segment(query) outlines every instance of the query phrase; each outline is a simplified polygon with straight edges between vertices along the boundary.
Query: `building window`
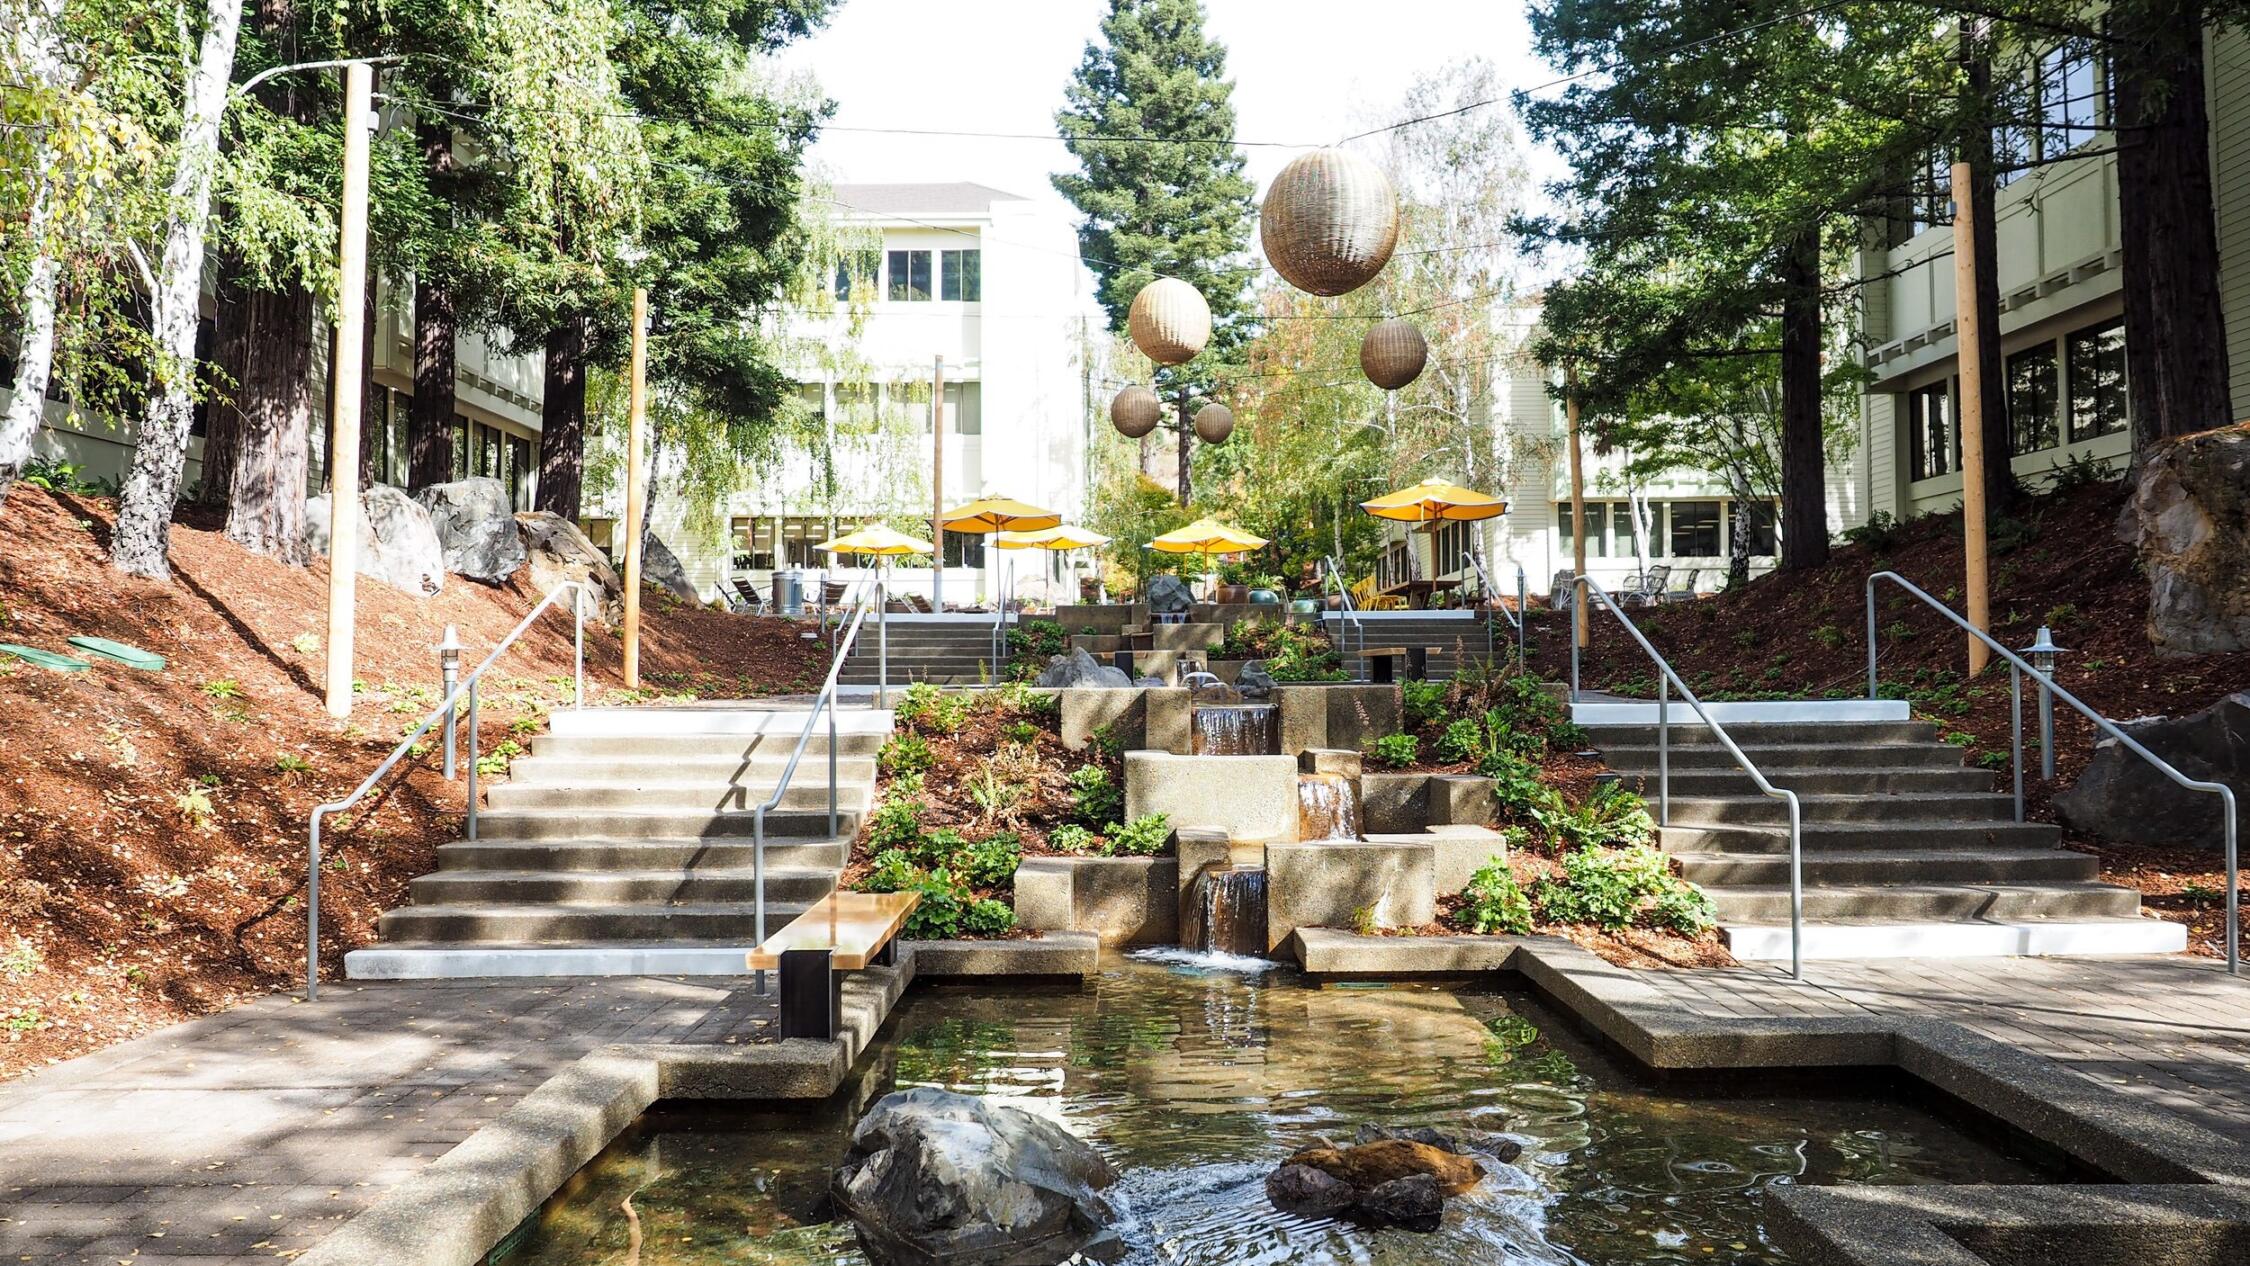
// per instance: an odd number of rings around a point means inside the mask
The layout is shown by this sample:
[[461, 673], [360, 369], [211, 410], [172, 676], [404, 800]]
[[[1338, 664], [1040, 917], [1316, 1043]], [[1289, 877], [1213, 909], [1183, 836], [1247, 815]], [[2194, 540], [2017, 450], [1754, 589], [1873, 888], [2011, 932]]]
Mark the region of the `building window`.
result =
[[2122, 319], [2072, 333], [2067, 340], [2070, 441], [2075, 443], [2125, 430], [2128, 419], [2124, 335]]
[[[1586, 521], [1591, 530], [1587, 535], [1586, 554], [1589, 558], [1606, 557], [1604, 525], [1608, 515], [1605, 504], [1598, 502], [1585, 502]], [[1556, 508], [1556, 520], [1559, 526], [1561, 553], [1575, 557], [1575, 535], [1573, 529], [1570, 502], [1560, 502]]]
[[2083, 143], [2098, 124], [2101, 100], [2093, 58], [2072, 53], [2059, 46], [2046, 52], [2039, 61], [2039, 92], [2040, 110], [2039, 147], [2042, 158], [2056, 158]]
[[1717, 557], [1721, 554], [1720, 537], [1720, 504], [1715, 501], [1676, 501], [1669, 504], [1670, 525], [1669, 556], [1674, 558]]
[[1454, 521], [1441, 524], [1432, 534], [1434, 575], [1441, 576], [1456, 572], [1465, 572], [1470, 569], [1472, 560], [1470, 526], [1467, 522]]
[[531, 509], [533, 461], [530, 442], [523, 437], [509, 436], [506, 438], [509, 470], [508, 484], [512, 506], [518, 511]]
[[943, 251], [941, 261], [941, 299], [948, 301], [981, 302], [981, 278], [980, 251], [976, 249]]
[[928, 301], [932, 298], [931, 277], [931, 252], [927, 250], [893, 250], [888, 253], [888, 300], [895, 302], [911, 302]]
[[946, 532], [943, 541], [944, 563], [946, 567], [982, 568], [986, 561], [986, 539], [984, 534]]
[[875, 250], [845, 252], [837, 260], [834, 282], [834, 298], [840, 302], [850, 300], [856, 292], [870, 298], [880, 292], [881, 251]]
[[946, 422], [951, 433], [966, 436], [981, 435], [981, 384], [972, 382], [948, 383], [945, 388]]
[[1941, 382], [1910, 392], [1907, 397], [1907, 412], [1911, 458], [1911, 479], [1920, 480], [1941, 476], [1954, 469], [1954, 448], [1955, 442], [1949, 382]]
[[2018, 456], [2057, 445], [2059, 401], [2058, 370], [2054, 344], [2047, 343], [2010, 355], [2006, 362], [2007, 403], [2011, 454]]
[[[1610, 507], [1612, 536], [1617, 556], [1629, 558], [1638, 558], [1638, 552], [1632, 503], [1628, 501], [1613, 502]], [[1650, 506], [1652, 512], [1658, 512], [1658, 507]]]
[[738, 573], [748, 571], [767, 571], [773, 568], [774, 525], [770, 519], [737, 517], [731, 520], [730, 531], [732, 544], [731, 559], [732, 570]]
[[1777, 552], [1777, 512], [1773, 503], [1765, 501], [1730, 502], [1731, 531], [1735, 540], [1746, 543], [1746, 554], [1751, 557], [1774, 556]]

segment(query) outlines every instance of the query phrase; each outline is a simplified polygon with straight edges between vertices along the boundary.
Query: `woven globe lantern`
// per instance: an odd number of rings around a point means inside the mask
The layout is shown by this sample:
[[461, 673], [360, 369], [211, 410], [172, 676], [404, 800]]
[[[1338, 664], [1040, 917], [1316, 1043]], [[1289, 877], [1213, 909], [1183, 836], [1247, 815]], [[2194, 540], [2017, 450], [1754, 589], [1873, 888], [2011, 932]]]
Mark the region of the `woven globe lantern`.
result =
[[1205, 299], [1190, 283], [1168, 277], [1155, 279], [1137, 293], [1129, 309], [1128, 324], [1131, 338], [1142, 353], [1159, 365], [1176, 365], [1190, 360], [1202, 350], [1211, 333], [1211, 312]]
[[1282, 169], [1268, 189], [1260, 213], [1260, 236], [1267, 260], [1289, 284], [1314, 295], [1337, 296], [1357, 289], [1380, 273], [1395, 248], [1399, 230], [1398, 199], [1391, 182], [1376, 165], [1345, 150], [1328, 148], [1301, 155]]
[[1387, 391], [1401, 389], [1417, 379], [1425, 367], [1428, 353], [1426, 340], [1418, 328], [1406, 320], [1394, 318], [1373, 326], [1365, 336], [1360, 351], [1360, 360], [1364, 374], [1373, 384]]
[[1156, 394], [1146, 387], [1130, 386], [1120, 391], [1113, 399], [1110, 409], [1112, 426], [1126, 438], [1138, 439], [1151, 433], [1162, 421], [1163, 404]]
[[1193, 418], [1192, 424], [1197, 437], [1205, 443], [1217, 445], [1226, 442], [1233, 430], [1235, 422], [1233, 414], [1227, 406], [1214, 402], [1205, 405], [1197, 411]]

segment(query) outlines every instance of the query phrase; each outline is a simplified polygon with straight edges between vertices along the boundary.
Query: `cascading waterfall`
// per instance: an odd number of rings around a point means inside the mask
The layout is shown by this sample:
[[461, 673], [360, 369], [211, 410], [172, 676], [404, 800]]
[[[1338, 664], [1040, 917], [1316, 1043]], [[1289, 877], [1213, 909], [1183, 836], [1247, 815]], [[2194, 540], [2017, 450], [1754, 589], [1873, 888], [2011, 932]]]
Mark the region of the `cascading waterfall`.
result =
[[1266, 912], [1267, 872], [1261, 867], [1212, 866], [1204, 870], [1196, 882], [1196, 893], [1186, 912], [1189, 926], [1183, 929], [1182, 944], [1204, 952], [1257, 958], [1266, 954]]
[[1275, 752], [1274, 706], [1270, 704], [1200, 706], [1193, 711], [1195, 752], [1199, 754], [1222, 755], [1269, 755]]
[[1308, 773], [1299, 775], [1298, 784], [1300, 827], [1299, 838], [1308, 841], [1339, 839], [1358, 840], [1361, 834], [1357, 784], [1352, 779], [1338, 773]]

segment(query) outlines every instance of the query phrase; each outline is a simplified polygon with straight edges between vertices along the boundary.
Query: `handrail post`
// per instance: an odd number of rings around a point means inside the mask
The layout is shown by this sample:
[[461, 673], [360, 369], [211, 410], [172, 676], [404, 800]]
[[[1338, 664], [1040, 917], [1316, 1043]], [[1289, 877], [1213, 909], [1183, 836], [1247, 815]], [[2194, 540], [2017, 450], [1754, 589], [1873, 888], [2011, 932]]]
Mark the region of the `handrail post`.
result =
[[[761, 804], [754, 808], [754, 831], [753, 872], [754, 894], [754, 931], [757, 945], [763, 946], [766, 939], [766, 913], [764, 856], [765, 840], [765, 806]], [[755, 990], [761, 997], [767, 992], [767, 973], [761, 969], [755, 973]]]
[[877, 584], [877, 614], [879, 649], [878, 660], [878, 687], [877, 708], [888, 708], [888, 641], [887, 580], [879, 578]]
[[2014, 806], [2015, 822], [2025, 822], [2024, 770], [2021, 708], [2022, 704], [2022, 670], [2011, 663], [2011, 727]]
[[319, 876], [321, 865], [320, 827], [326, 809], [316, 807], [311, 814], [308, 856], [309, 860], [307, 892], [307, 1002], [317, 1000], [319, 921]]
[[1658, 672], [1659, 690], [1659, 776], [1660, 782], [1659, 825], [1669, 826], [1669, 678], [1660, 667]]
[[1785, 792], [1790, 831], [1791, 930], [1792, 934], [1791, 975], [1794, 980], [1804, 980], [1802, 947], [1803, 929], [1803, 895], [1801, 813], [1800, 803], [1794, 792]]
[[478, 703], [481, 674], [471, 678], [468, 692], [466, 797], [467, 801], [466, 838], [474, 842], [478, 836]]
[[2226, 903], [2227, 968], [2230, 975], [2240, 975], [2239, 940], [2239, 897], [2237, 845], [2237, 810], [2234, 791], [2223, 782], [2217, 785], [2223, 798], [2225, 862], [2228, 873]]
[[1878, 637], [1875, 592], [1875, 576], [1870, 575], [1865, 584], [1865, 615], [1868, 653], [1867, 668], [1868, 698], [1873, 701], [1879, 698], [1877, 675], [1877, 645]]
[[1516, 567], [1518, 605], [1516, 609], [1516, 631], [1518, 670], [1519, 675], [1527, 673], [1526, 644], [1526, 632], [1528, 616], [1527, 595], [1527, 578], [1519, 562]]
[[826, 706], [828, 725], [828, 832], [831, 838], [837, 836], [839, 828], [838, 799], [838, 731], [834, 698], [832, 694]]
[[582, 710], [584, 705], [585, 619], [586, 591], [583, 585], [573, 585], [574, 643], [574, 693], [573, 710]]
[[[1571, 636], [1570, 677], [1570, 697], [1573, 704], [1580, 702], [1580, 645], [1576, 630], [1576, 610], [1572, 612], [1573, 628]], [[1586, 577], [1575, 577], [1571, 586], [1575, 603], [1581, 603], [1589, 599], [1585, 589]]]

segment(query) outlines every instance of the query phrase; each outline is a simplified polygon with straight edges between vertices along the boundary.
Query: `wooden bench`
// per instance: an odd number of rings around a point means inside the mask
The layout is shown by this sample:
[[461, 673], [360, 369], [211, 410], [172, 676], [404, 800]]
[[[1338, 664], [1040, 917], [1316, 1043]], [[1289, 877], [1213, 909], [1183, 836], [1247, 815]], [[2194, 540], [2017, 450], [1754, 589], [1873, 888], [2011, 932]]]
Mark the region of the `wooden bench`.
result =
[[1426, 679], [1428, 670], [1428, 657], [1431, 650], [1442, 649], [1442, 644], [1406, 644], [1408, 645], [1366, 647], [1350, 652], [1363, 658], [1368, 662], [1371, 672], [1370, 680], [1378, 684], [1388, 684], [1397, 680], [1395, 661], [1402, 657], [1406, 660], [1406, 679], [1418, 681]]
[[840, 1022], [841, 973], [873, 966], [890, 966], [896, 963], [896, 937], [921, 898], [919, 893], [868, 893], [840, 891], [829, 894], [749, 953], [746, 962], [751, 971], [779, 970], [780, 1038], [834, 1039]]

